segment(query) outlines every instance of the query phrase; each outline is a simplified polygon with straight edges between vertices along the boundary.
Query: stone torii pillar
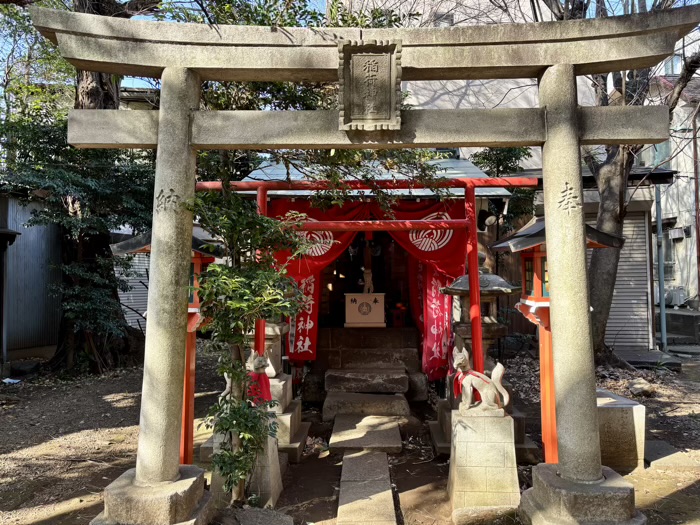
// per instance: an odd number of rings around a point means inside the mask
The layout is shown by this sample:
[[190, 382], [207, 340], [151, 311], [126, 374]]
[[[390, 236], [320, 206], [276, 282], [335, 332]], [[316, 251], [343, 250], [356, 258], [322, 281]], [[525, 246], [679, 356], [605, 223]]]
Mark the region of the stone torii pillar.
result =
[[204, 470], [191, 465], [179, 465], [180, 417], [182, 412], [187, 326], [188, 291], [190, 270], [193, 214], [184, 206], [194, 197], [195, 183], [196, 153], [190, 143], [191, 114], [199, 107], [201, 82], [197, 73], [184, 68], [170, 67], [164, 69], [161, 79], [161, 88], [153, 213], [149, 293], [144, 368], [136, 468], [127, 471], [104, 490], [104, 512], [92, 521], [90, 525], [126, 524], [143, 525], [189, 523], [207, 523], [215, 509], [209, 492], [204, 490]]
[[646, 518], [634, 509], [634, 487], [611, 469], [601, 466], [601, 459], [597, 410], [594, 356], [592, 339], [586, 256], [586, 245], [581, 168], [579, 113], [574, 65], [562, 64], [548, 67], [539, 79], [540, 107], [545, 108], [547, 134], [542, 153], [545, 217], [548, 249], [547, 256], [551, 304], [550, 314], [552, 335], [559, 464], [540, 464], [533, 468], [533, 487], [524, 493], [521, 500], [520, 514], [525, 524], [552, 525], [564, 523], [582, 524], [608, 522], [630, 525], [646, 523]]

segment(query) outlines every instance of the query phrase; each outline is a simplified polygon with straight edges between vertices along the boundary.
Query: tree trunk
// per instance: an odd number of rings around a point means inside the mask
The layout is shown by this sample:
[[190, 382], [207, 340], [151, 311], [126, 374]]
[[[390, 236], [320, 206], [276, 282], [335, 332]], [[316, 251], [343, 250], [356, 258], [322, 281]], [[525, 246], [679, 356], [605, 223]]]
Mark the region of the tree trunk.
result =
[[[597, 216], [596, 228], [606, 233], [622, 236], [624, 218], [626, 213], [627, 182], [632, 163], [633, 157], [625, 147], [610, 147], [605, 162], [600, 166], [596, 177], [600, 200]], [[613, 295], [621, 249], [613, 248], [593, 249], [589, 267], [589, 288], [594, 351], [597, 363], [607, 361], [610, 353], [604, 341]]]

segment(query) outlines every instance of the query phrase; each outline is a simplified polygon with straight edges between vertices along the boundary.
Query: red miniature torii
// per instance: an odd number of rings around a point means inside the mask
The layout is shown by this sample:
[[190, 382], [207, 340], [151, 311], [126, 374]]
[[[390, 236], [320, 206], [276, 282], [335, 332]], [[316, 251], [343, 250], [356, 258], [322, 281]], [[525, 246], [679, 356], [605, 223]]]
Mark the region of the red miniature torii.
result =
[[[465, 192], [465, 220], [400, 220], [356, 221], [311, 221], [300, 224], [299, 229], [303, 231], [389, 231], [467, 229], [467, 261], [470, 289], [470, 319], [472, 330], [472, 346], [473, 370], [484, 373], [484, 359], [482, 343], [482, 334], [478, 261], [478, 241], [476, 228], [471, 226], [476, 224], [476, 207], [475, 188], [480, 187], [537, 187], [539, 182], [537, 178], [509, 177], [507, 178], [483, 178], [479, 179], [457, 178], [438, 181], [432, 187], [447, 188], [463, 188]], [[255, 191], [259, 214], [267, 215], [267, 196], [269, 191], [290, 190], [300, 190], [315, 191], [331, 189], [331, 185], [325, 181], [240, 181], [228, 183], [232, 192]], [[367, 190], [378, 189], [389, 190], [412, 189], [424, 189], [427, 185], [410, 180], [379, 180], [370, 185], [364, 182], [355, 180], [342, 182], [343, 189], [356, 190]], [[264, 354], [266, 325], [264, 320], [257, 320], [255, 327], [254, 348], [258, 354]], [[183, 440], [181, 444], [181, 463], [191, 463], [193, 445], [191, 432], [182, 432]], [[183, 413], [183, 424], [192, 428], [194, 423], [193, 403], [185, 402]], [[222, 191], [222, 182], [197, 182], [195, 191]], [[192, 383], [191, 368], [187, 367], [185, 385]], [[193, 397], [194, 391], [188, 394]], [[187, 443], [183, 437], [187, 435]]]

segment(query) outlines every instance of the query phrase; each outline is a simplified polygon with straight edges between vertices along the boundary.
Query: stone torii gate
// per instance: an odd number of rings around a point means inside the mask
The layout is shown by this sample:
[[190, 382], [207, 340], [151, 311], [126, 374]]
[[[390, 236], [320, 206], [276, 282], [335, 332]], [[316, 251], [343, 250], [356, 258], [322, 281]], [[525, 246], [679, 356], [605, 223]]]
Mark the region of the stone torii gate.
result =
[[[590, 144], [652, 144], [669, 139], [668, 107], [578, 107], [576, 76], [650, 67], [673, 52], [676, 41], [695, 28], [700, 18], [700, 7], [689, 7], [654, 13], [595, 20], [422, 29], [327, 29], [218, 26], [137, 21], [30, 8], [33, 24], [57, 45], [64, 57], [79, 69], [162, 79], [160, 111], [74, 110], [69, 115], [68, 142], [80, 148], [157, 148], [152, 246], [144, 378], [136, 469], [125, 473], [105, 490], [105, 511], [94, 524], [145, 524], [207, 523], [211, 507], [200, 468], [179, 465], [179, 430], [184, 371], [189, 253], [191, 246], [192, 214], [181, 205], [194, 196], [196, 149], [287, 149], [460, 147], [473, 146], [542, 146], [543, 152], [544, 199], [549, 244], [559, 247], [548, 254], [559, 454], [559, 465], [539, 465], [533, 469], [535, 487], [522, 495], [521, 516], [530, 523], [644, 522], [645, 518], [634, 510], [634, 489], [611, 470], [601, 466], [586, 267], [580, 146]], [[531, 109], [399, 110], [401, 80], [452, 80], [538, 77], [540, 107]], [[199, 111], [200, 85], [203, 80], [339, 82], [340, 109], [324, 111]]]

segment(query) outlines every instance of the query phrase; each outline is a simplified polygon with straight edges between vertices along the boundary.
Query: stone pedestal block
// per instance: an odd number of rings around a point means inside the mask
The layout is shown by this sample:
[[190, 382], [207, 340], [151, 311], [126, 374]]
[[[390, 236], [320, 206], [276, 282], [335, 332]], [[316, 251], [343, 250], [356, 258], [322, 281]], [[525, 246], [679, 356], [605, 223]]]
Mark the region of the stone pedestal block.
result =
[[270, 379], [271, 398], [279, 404], [271, 410], [276, 413], [284, 413], [292, 401], [293, 395], [293, 385], [291, 376], [286, 374], [281, 373]]
[[605, 390], [597, 389], [598, 416], [600, 435], [601, 457], [603, 464], [618, 471], [629, 472], [635, 469], [644, 467], [645, 441], [645, 407], [637, 402], [617, 395]]
[[265, 373], [271, 378], [276, 377], [283, 372], [282, 365], [282, 339], [289, 331], [289, 325], [285, 323], [278, 324], [267, 322], [266, 329], [265, 352], [269, 362]]
[[205, 525], [209, 523], [215, 511], [214, 502], [209, 492], [205, 490], [204, 471], [198, 467], [190, 465], [180, 465], [180, 478], [176, 481], [149, 486], [141, 486], [134, 483], [136, 475], [135, 469], [128, 470], [108, 486], [104, 492], [104, 511], [92, 521], [90, 525]]
[[515, 437], [513, 420], [511, 416], [495, 417], [476, 415], [461, 416], [456, 409], [452, 414], [452, 432], [451, 457], [448, 484], [448, 492], [454, 509], [480, 507], [514, 507], [518, 505], [520, 497], [516, 463], [514, 437]]
[[255, 467], [248, 488], [249, 493], [258, 495], [261, 507], [275, 507], [283, 488], [277, 442], [276, 438], [268, 437], [268, 441], [263, 451], [258, 456]]
[[301, 422], [301, 400], [295, 400], [290, 403], [285, 412], [277, 415], [277, 422], [278, 426], [277, 433], [277, 437], [281, 443], [287, 444], [297, 431]]
[[527, 525], [598, 525], [602, 523], [614, 523], [620, 525], [645, 525], [646, 517], [635, 510], [634, 487], [611, 469], [602, 467], [604, 481], [597, 483], [578, 483], [564, 479], [557, 473], [558, 465], [540, 464], [532, 468], [533, 487], [524, 492], [519, 510], [520, 519]]

